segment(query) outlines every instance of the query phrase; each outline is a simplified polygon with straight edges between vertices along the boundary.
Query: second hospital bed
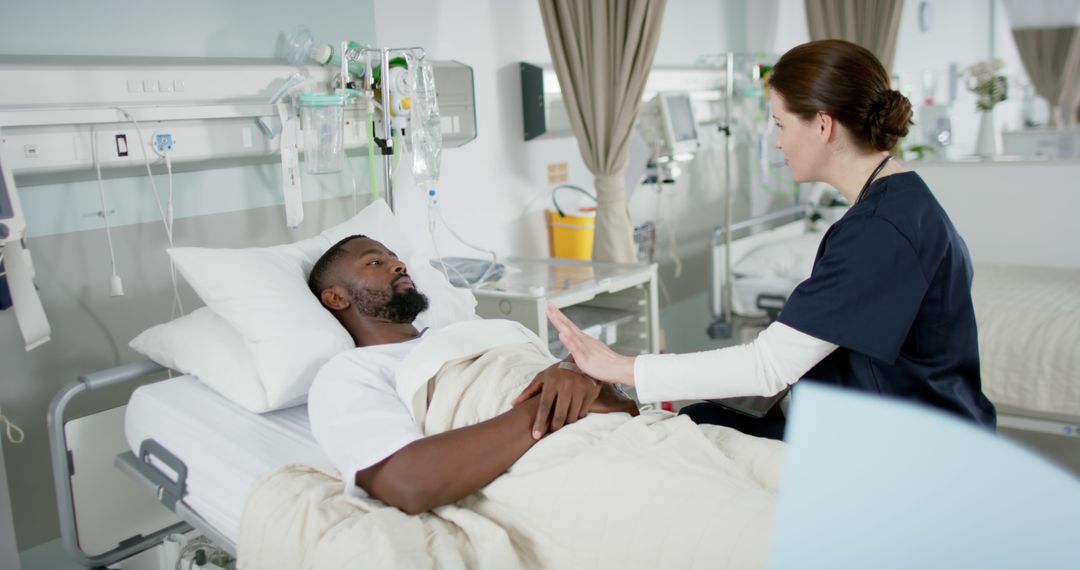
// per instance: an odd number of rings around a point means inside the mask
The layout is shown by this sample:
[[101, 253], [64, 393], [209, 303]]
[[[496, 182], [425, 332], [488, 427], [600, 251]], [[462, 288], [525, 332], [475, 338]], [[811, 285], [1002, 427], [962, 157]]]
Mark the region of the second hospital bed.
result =
[[[1080, 269], [976, 263], [972, 292], [978, 330], [983, 390], [998, 409], [998, 422], [1001, 427], [1072, 437], [1080, 436], [1080, 343]], [[708, 331], [713, 338], [735, 338], [740, 325], [752, 332], [776, 319], [788, 295], [800, 281], [809, 276], [823, 232], [807, 221], [813, 211], [807, 207], [797, 207], [738, 222], [732, 226], [732, 234], [739, 232], [739, 237], [728, 240], [728, 232], [721, 226], [714, 234], [711, 259], [710, 309], [714, 320]]]

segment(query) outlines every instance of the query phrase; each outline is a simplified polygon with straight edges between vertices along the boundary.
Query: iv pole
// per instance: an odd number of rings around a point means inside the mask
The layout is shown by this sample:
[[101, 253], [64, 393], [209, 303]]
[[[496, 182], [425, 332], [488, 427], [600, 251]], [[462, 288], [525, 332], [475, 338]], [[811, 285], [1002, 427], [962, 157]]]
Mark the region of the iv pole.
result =
[[383, 47], [381, 51], [382, 69], [381, 80], [382, 84], [381, 95], [385, 145], [383, 151], [384, 175], [384, 190], [387, 203], [391, 211], [395, 211], [393, 188], [392, 156], [394, 152], [390, 119], [389, 81], [389, 70], [390, 50]]
[[[397, 48], [365, 48], [361, 51], [366, 55], [372, 53], [378, 53], [381, 60], [381, 98], [383, 130], [384, 137], [379, 144], [383, 156], [384, 174], [384, 192], [386, 201], [391, 210], [395, 212], [395, 206], [393, 192], [393, 156], [394, 152], [390, 110], [389, 75], [391, 53], [420, 58], [424, 58], [424, 51], [423, 47]], [[373, 74], [369, 68], [366, 72], [366, 84], [369, 92], [373, 89], [374, 82]], [[341, 66], [345, 67], [344, 58]]]

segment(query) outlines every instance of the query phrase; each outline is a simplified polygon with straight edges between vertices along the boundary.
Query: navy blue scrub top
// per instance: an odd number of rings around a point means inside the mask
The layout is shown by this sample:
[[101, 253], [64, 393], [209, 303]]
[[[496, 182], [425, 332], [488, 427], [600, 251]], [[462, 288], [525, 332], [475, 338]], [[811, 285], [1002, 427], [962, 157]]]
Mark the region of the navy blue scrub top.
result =
[[982, 394], [976, 325], [971, 296], [973, 270], [967, 247], [921, 177], [910, 171], [879, 178], [869, 186], [863, 196], [825, 234], [818, 250], [811, 276], [796, 287], [777, 320], [808, 335], [840, 346], [805, 375], [802, 380], [819, 381], [926, 403], [994, 429], [997, 415], [991, 402]]

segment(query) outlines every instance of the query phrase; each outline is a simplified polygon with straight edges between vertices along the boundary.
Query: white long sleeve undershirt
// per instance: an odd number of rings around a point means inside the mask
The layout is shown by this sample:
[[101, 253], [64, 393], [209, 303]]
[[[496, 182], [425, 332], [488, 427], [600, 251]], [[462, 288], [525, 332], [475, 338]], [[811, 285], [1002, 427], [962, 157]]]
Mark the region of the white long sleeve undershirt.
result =
[[763, 331], [751, 343], [698, 353], [646, 355], [636, 357], [634, 364], [634, 378], [637, 397], [642, 402], [654, 402], [693, 399], [716, 399], [733, 397], [774, 395], [797, 380], [836, 349], [837, 345], [822, 340], [775, 321]]

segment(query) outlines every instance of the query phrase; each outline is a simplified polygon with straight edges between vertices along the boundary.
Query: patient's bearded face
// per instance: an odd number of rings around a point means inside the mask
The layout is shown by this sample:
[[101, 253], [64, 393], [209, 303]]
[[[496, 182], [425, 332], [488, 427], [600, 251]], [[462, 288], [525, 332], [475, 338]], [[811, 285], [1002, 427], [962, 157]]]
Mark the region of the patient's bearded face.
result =
[[396, 323], [410, 323], [414, 321], [417, 315], [427, 309], [429, 304], [428, 298], [410, 285], [400, 290], [396, 285], [397, 281], [408, 276], [403, 274], [393, 280], [388, 288], [372, 288], [359, 283], [349, 284], [348, 289], [350, 300], [357, 308], [361, 314], [372, 318], [383, 319]]

